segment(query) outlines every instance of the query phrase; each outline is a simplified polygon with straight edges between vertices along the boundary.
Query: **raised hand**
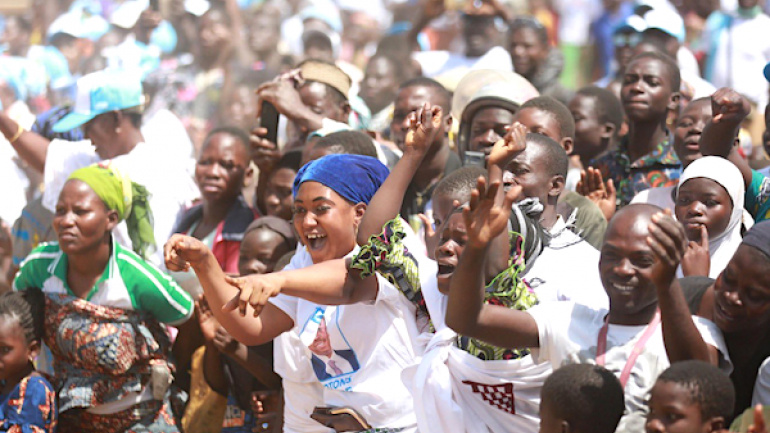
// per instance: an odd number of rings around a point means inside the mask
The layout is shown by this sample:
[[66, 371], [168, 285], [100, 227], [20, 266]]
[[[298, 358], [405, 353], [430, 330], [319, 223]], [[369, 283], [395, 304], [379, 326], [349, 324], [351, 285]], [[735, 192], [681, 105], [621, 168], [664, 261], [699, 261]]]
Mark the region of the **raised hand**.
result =
[[647, 238], [647, 243], [650, 247], [660, 263], [652, 273], [652, 280], [659, 289], [668, 289], [673, 281], [675, 277], [677, 269], [684, 256], [686, 248], [686, 235], [683, 226], [670, 215], [670, 210], [665, 212], [660, 212], [653, 215], [652, 220], [648, 227], [650, 234]]
[[175, 234], [164, 244], [164, 260], [167, 268], [171, 271], [185, 271], [206, 259], [210, 251], [207, 246], [197, 239], [189, 236], [179, 234]]
[[494, 182], [487, 188], [486, 181], [482, 176], [477, 181], [477, 188], [471, 194], [470, 203], [463, 208], [463, 214], [469, 245], [478, 249], [484, 248], [507, 227], [511, 206], [521, 193], [522, 187], [516, 184], [507, 191], [501, 201], [498, 197], [498, 191], [502, 186], [502, 182], [498, 181]]
[[405, 120], [406, 135], [405, 140], [405, 151], [414, 151], [424, 155], [427, 153], [437, 134], [441, 129], [441, 124], [443, 120], [443, 113], [441, 107], [437, 106], [432, 107], [426, 102], [421, 108], [409, 114]]
[[417, 215], [423, 225], [424, 229], [424, 239], [426, 246], [428, 257], [435, 260], [434, 254], [434, 250], [438, 244], [439, 237], [435, 227], [435, 222], [432, 218], [425, 214], [421, 213]]
[[195, 303], [195, 310], [204, 339], [208, 342], [213, 342], [216, 335], [217, 329], [221, 327], [210, 308], [204, 296], [202, 295]]
[[607, 220], [611, 219], [616, 210], [616, 203], [617, 193], [612, 179], [608, 179], [606, 183], [603, 180], [601, 171], [592, 167], [588, 167], [587, 169], [581, 172], [581, 178], [576, 187], [576, 191], [596, 204], [600, 209]]
[[705, 226], [701, 226], [701, 237], [700, 241], [689, 241], [683, 258], [681, 262], [682, 270], [684, 276], [708, 276], [710, 269], [710, 259], [708, 233]]
[[241, 343], [234, 339], [231, 334], [229, 334], [225, 328], [220, 325], [216, 330], [214, 337], [212, 341], [214, 346], [222, 353], [229, 354], [233, 354]]
[[763, 415], [762, 405], [758, 404], [754, 407], [753, 414], [754, 422], [748, 427], [747, 432], [750, 433], [767, 433], [765, 422]]
[[284, 283], [284, 279], [278, 273], [269, 274], [251, 275], [243, 277], [226, 277], [226, 282], [232, 286], [239, 290], [239, 294], [235, 296], [222, 307], [222, 311], [229, 312], [238, 309], [241, 316], [245, 316], [249, 304], [254, 310], [253, 316], [257, 317], [267, 303], [270, 298], [276, 296], [280, 293]]
[[424, 19], [431, 20], [437, 18], [446, 12], [445, 0], [425, 0], [422, 2], [423, 13]]
[[280, 150], [277, 145], [268, 139], [264, 138], [267, 134], [268, 130], [266, 128], [258, 127], [251, 130], [249, 138], [251, 149], [251, 158], [257, 166], [261, 172], [272, 172], [282, 155]]
[[711, 96], [712, 108], [712, 122], [715, 123], [723, 122], [740, 123], [747, 117], [751, 110], [750, 104], [747, 99], [734, 90], [729, 88], [720, 88]]
[[526, 134], [529, 132], [527, 127], [515, 121], [509, 128], [505, 136], [494, 144], [489, 155], [488, 164], [490, 167], [494, 165], [504, 170], [510, 161], [526, 149]]
[[[271, 81], [262, 84], [257, 88], [256, 93], [260, 101], [268, 102], [274, 105], [277, 111], [283, 115], [290, 116], [293, 114], [293, 110], [303, 105], [297, 86], [303, 82], [299, 70], [292, 70], [275, 78]], [[257, 108], [257, 118], [261, 113], [261, 102]]]

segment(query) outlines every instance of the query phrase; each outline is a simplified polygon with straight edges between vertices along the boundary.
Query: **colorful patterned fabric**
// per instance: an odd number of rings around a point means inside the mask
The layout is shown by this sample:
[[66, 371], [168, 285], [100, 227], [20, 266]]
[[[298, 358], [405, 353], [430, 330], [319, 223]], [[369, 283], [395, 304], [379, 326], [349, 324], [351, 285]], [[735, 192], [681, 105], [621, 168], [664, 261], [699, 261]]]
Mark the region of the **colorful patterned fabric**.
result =
[[628, 152], [629, 142], [626, 135], [617, 148], [592, 161], [591, 165], [601, 171], [605, 180], [612, 179], [617, 190], [617, 206], [626, 206], [637, 193], [650, 188], [676, 186], [681, 172], [681, 164], [668, 140], [659, 143], [653, 151], [635, 161], [630, 160]]
[[43, 377], [36, 372], [24, 378], [7, 396], [0, 396], [0, 432], [17, 433], [52, 433], [56, 432], [57, 418], [56, 396], [53, 386]]
[[59, 392], [59, 407], [63, 415], [71, 409], [92, 407], [119, 400], [130, 392], [141, 392], [145, 384], [150, 383], [152, 366], [159, 364], [173, 368], [167, 361], [170, 349], [170, 340], [164, 328], [147, 314], [102, 306], [72, 296], [46, 293], [45, 342], [55, 358], [55, 373], [54, 382]]
[[427, 316], [428, 312], [422, 295], [419, 274], [418, 263], [408, 250], [402, 241], [406, 236], [403, 220], [398, 217], [384, 224], [382, 233], [371, 236], [367, 244], [361, 247], [358, 253], [351, 262], [350, 268], [360, 270], [362, 279], [368, 277], [378, 272], [403, 293], [406, 298], [416, 306], [419, 312]]
[[[535, 293], [523, 282], [521, 276], [526, 267], [522, 248], [525, 239], [519, 233], [511, 231], [509, 235], [512, 249], [507, 268], [495, 277], [485, 289], [485, 304], [504, 306], [510, 309], [525, 310], [538, 303]], [[464, 336], [458, 336], [456, 345], [461, 349], [483, 360], [508, 360], [522, 358], [530, 353], [529, 349], [506, 349], [494, 346], [477, 339]]]
[[752, 180], [745, 192], [745, 206], [754, 219], [756, 223], [770, 219], [770, 179], [759, 172], [753, 170]]
[[140, 403], [126, 410], [111, 415], [99, 415], [90, 413], [82, 409], [74, 409], [61, 413], [58, 433], [103, 433], [110, 432], [143, 433], [179, 433], [168, 398], [162, 401], [154, 400]]
[[[404, 246], [402, 241], [406, 235], [402, 218], [397, 218], [386, 223], [381, 234], [370, 237], [369, 242], [362, 247], [351, 263], [350, 268], [362, 271], [362, 278], [371, 275], [376, 271], [385, 277], [407, 297], [424, 315], [428, 313], [422, 294], [417, 262]], [[508, 262], [509, 267], [495, 277], [486, 290], [485, 303], [500, 305], [521, 310], [525, 310], [538, 302], [533, 291], [521, 280], [520, 275], [526, 267], [523, 250], [524, 238], [518, 232], [510, 231], [511, 254]], [[500, 360], [517, 359], [528, 354], [528, 350], [515, 350], [499, 348], [469, 337], [458, 337], [457, 346], [482, 360]]]

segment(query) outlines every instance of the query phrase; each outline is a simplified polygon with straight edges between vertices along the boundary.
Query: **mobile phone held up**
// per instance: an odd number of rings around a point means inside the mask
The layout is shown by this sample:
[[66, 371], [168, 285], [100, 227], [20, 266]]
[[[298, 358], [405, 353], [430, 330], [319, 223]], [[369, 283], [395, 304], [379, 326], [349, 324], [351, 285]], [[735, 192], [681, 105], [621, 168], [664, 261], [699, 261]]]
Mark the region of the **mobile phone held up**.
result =
[[150, 9], [156, 12], [160, 10], [159, 1], [161, 0], [150, 0]]
[[267, 134], [264, 138], [276, 144], [277, 144], [278, 127], [279, 119], [279, 113], [273, 104], [263, 101], [261, 106], [260, 127], [267, 129]]
[[476, 166], [486, 168], [486, 156], [483, 152], [473, 151], [464, 151], [464, 158], [463, 165], [468, 166]]

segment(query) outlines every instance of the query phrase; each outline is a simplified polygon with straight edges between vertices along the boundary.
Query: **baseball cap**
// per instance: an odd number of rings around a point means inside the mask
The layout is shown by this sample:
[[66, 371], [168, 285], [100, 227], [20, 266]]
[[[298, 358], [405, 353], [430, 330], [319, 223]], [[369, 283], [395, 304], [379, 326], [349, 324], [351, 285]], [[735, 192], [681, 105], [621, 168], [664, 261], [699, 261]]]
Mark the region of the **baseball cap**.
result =
[[645, 13], [643, 17], [648, 29], [657, 29], [666, 33], [671, 36], [676, 38], [681, 43], [683, 43], [685, 39], [685, 28], [683, 19], [679, 14], [662, 9], [653, 9]]
[[633, 14], [628, 17], [619, 25], [614, 29], [613, 33], [624, 32], [631, 31], [641, 33], [647, 28], [647, 24], [643, 18], [637, 15]]
[[305, 21], [311, 19], [316, 19], [325, 23], [333, 30], [338, 33], [341, 33], [343, 29], [342, 21], [338, 10], [334, 4], [328, 4], [330, 5], [319, 6], [309, 6], [302, 9], [299, 15], [302, 21]]
[[74, 10], [63, 14], [56, 18], [50, 25], [47, 33], [49, 41], [58, 34], [67, 34], [77, 38], [86, 38], [95, 41], [105, 34], [109, 29], [109, 24], [105, 19], [100, 16], [91, 14], [86, 11], [80, 10]]
[[141, 108], [143, 101], [142, 87], [139, 75], [120, 70], [104, 70], [85, 75], [76, 82], [76, 95], [75, 104], [72, 112], [53, 125], [52, 131], [59, 133], [67, 131], [82, 125], [101, 114], [116, 110], [122, 110], [136, 107]]

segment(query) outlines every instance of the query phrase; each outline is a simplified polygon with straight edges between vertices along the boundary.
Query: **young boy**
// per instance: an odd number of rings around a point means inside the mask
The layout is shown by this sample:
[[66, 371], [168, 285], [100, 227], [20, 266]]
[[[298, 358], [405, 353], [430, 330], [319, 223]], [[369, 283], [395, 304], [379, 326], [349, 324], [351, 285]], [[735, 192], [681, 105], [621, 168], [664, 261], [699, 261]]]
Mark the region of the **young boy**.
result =
[[681, 166], [669, 141], [666, 119], [669, 111], [678, 109], [680, 81], [679, 69], [675, 61], [665, 55], [654, 52], [648, 52], [637, 55], [630, 63], [624, 74], [621, 92], [621, 101], [629, 123], [629, 132], [620, 142], [617, 148], [594, 160], [591, 165], [600, 170], [604, 179], [611, 179], [617, 191], [617, 206], [625, 206], [638, 192], [652, 187], [671, 186], [677, 183], [681, 170]]
[[610, 310], [596, 310], [567, 302], [538, 305], [524, 312], [482, 304], [483, 282], [477, 269], [483, 269], [487, 259], [488, 241], [503, 228], [516, 191], [510, 190], [503, 200], [495, 196], [500, 184], [494, 183], [487, 191], [486, 182], [480, 179], [478, 191], [473, 193], [470, 206], [463, 210], [468, 241], [451, 281], [446, 324], [460, 334], [474, 337], [499, 347], [539, 349], [532, 354], [536, 362], [550, 362], [555, 370], [567, 364], [584, 363], [602, 365], [617, 375], [626, 390], [626, 414], [621, 421], [619, 431], [640, 431], [643, 427], [645, 412], [644, 400], [658, 374], [673, 361], [701, 359], [717, 364], [726, 351], [720, 332], [711, 321], [690, 316], [680, 288], [673, 276], [684, 252], [684, 231], [678, 223], [655, 207], [647, 205], [630, 205], [620, 210], [610, 222], [602, 250], [599, 267], [603, 285], [610, 299]]
[[710, 364], [700, 361], [693, 360], [675, 363], [660, 375], [650, 392], [649, 407], [646, 424], [646, 433], [706, 433], [722, 431], [727, 428], [727, 422], [732, 416], [735, 399], [735, 392], [729, 376]]
[[583, 168], [588, 167], [591, 161], [609, 149], [615, 148], [623, 122], [623, 111], [620, 102], [611, 91], [595, 86], [588, 86], [580, 89], [571, 101], [568, 106], [575, 123], [575, 131], [573, 155], [578, 157]]
[[625, 409], [623, 389], [618, 379], [608, 370], [599, 366], [584, 364], [571, 364], [557, 370], [546, 380], [542, 390], [542, 396], [540, 408], [540, 433], [614, 433]]
[[432, 209], [429, 200], [438, 181], [460, 167], [462, 163], [458, 154], [450, 149], [447, 134], [451, 127], [451, 119], [450, 110], [452, 99], [451, 93], [442, 85], [436, 81], [425, 77], [418, 77], [402, 83], [395, 100], [390, 128], [391, 138], [399, 148], [403, 150], [407, 132], [403, 124], [406, 116], [422, 107], [426, 102], [431, 106], [440, 106], [445, 116], [440, 125], [438, 130], [423, 159], [417, 172], [409, 184], [400, 211], [401, 216], [413, 227], [419, 227], [418, 215]]
[[[575, 123], [569, 109], [565, 105], [553, 98], [546, 96], [539, 96], [524, 103], [514, 117], [514, 121], [523, 124], [532, 132], [544, 135], [559, 143], [568, 156], [574, 152]], [[580, 168], [570, 167], [565, 176], [565, 183], [564, 190], [559, 196], [557, 204], [557, 212], [565, 222], [570, 221], [575, 213], [573, 230], [589, 244], [599, 250], [608, 223], [601, 210], [590, 200], [573, 191], [576, 184], [579, 179]], [[577, 175], [577, 179], [573, 179], [573, 175]], [[567, 187], [571, 182], [572, 188]]]
[[[568, 154], [572, 148], [572, 137], [574, 133], [574, 123], [567, 107], [552, 98], [540, 96], [527, 101], [515, 115], [515, 120], [542, 138], [528, 139], [527, 147], [506, 166], [511, 176], [506, 180], [523, 186], [522, 198], [537, 198], [544, 207], [541, 223], [549, 232], [550, 238], [548, 245], [534, 265], [529, 266], [525, 278], [528, 284], [545, 300], [570, 300], [598, 308], [606, 307], [606, 297], [600, 287], [597, 266], [599, 258], [598, 250], [582, 239], [584, 231], [591, 233], [592, 241], [600, 245], [607, 224], [599, 209], [587, 199], [572, 192], [563, 192], [569, 163]], [[582, 277], [578, 284], [571, 276], [579, 272]], [[580, 234], [576, 234], [569, 229], [573, 222]], [[576, 217], [571, 217], [577, 207]], [[576, 199], [574, 208], [570, 202]], [[569, 197], [562, 202], [561, 197]]]

